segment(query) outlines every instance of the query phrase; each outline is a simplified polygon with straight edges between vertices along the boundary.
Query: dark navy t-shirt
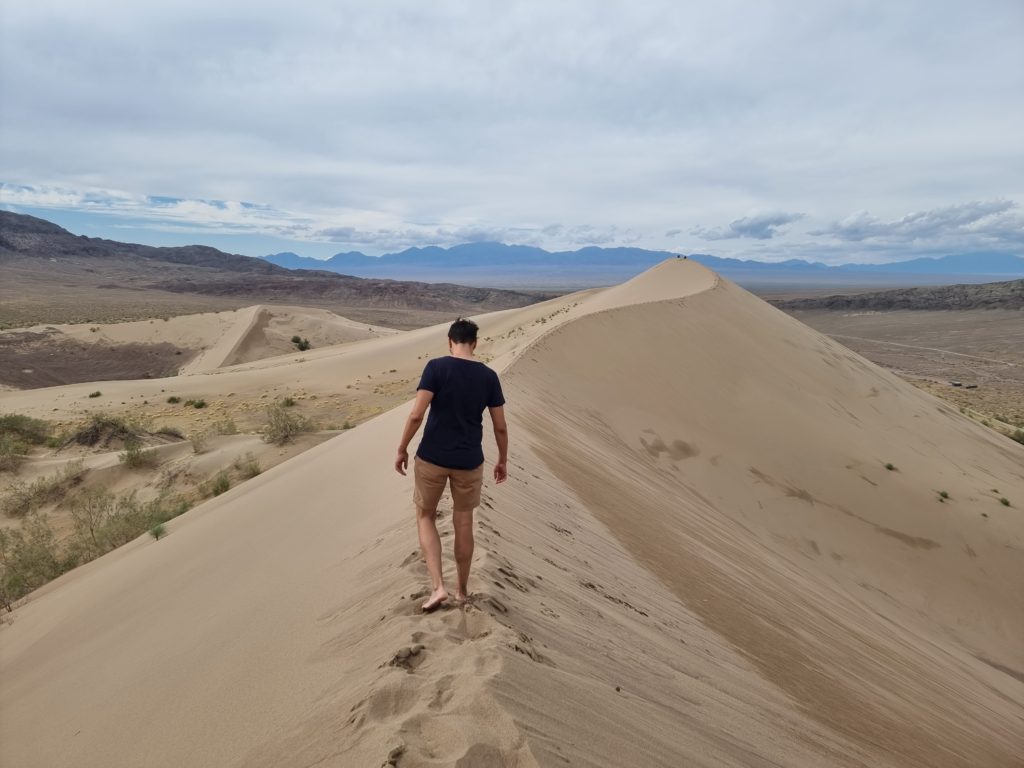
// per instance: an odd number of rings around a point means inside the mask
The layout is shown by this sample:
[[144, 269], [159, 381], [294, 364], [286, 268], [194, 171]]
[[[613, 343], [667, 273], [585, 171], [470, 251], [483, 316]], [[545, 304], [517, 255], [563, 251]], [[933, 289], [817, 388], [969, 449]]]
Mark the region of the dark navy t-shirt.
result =
[[430, 360], [425, 367], [417, 389], [424, 389], [433, 393], [423, 437], [415, 455], [428, 462], [451, 469], [473, 469], [483, 464], [482, 437], [482, 414], [485, 408], [502, 406], [505, 402], [497, 373], [479, 361], [449, 356]]

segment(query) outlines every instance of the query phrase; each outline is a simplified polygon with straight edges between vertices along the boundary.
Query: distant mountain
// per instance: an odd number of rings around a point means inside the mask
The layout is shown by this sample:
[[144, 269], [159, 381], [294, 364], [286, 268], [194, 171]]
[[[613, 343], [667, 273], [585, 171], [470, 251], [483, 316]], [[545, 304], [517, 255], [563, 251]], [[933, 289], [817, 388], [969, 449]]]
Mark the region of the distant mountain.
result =
[[[483, 242], [447, 247], [412, 248], [374, 258], [359, 252], [340, 253], [323, 261], [287, 252], [264, 257], [268, 262], [291, 269], [318, 269], [365, 277], [444, 280], [476, 285], [583, 287], [621, 282], [676, 254], [637, 248], [610, 248], [588, 247], [573, 251], [551, 252], [535, 247]], [[963, 282], [976, 282], [995, 277], [1024, 277], [1024, 258], [1000, 253], [970, 253], [884, 264], [851, 264], [836, 266], [796, 259], [774, 262], [725, 258], [704, 254], [687, 255], [735, 281], [750, 284], [786, 283], [887, 284], [917, 284], [963, 278]]]
[[848, 295], [839, 295], [787, 300], [768, 300], [776, 306], [787, 311], [817, 309], [840, 310], [871, 310], [875, 311], [912, 310], [1024, 309], [1024, 280], [980, 284], [903, 288], [891, 290]]

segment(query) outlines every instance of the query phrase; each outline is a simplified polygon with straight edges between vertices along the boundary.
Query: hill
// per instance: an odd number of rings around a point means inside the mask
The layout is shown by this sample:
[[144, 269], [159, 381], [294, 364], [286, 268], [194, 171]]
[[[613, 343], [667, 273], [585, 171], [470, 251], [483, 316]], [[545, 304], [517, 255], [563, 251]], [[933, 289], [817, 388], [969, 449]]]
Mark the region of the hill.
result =
[[775, 306], [788, 310], [824, 309], [829, 310], [925, 310], [1024, 309], [1024, 280], [1010, 281], [968, 285], [964, 284], [947, 286], [906, 288], [866, 293], [771, 301]]
[[[1024, 447], [995, 434], [697, 264], [670, 259], [625, 284], [479, 317], [487, 335], [481, 350], [503, 374], [513, 444], [509, 483], [484, 488], [471, 604], [424, 616], [415, 610], [425, 574], [416, 553], [408, 479], [395, 474], [390, 460], [409, 407], [393, 409], [174, 519], [159, 542], [144, 536], [35, 592], [0, 632], [0, 762], [19, 766], [196, 765], [225, 766], [375, 765], [806, 766], [1008, 768], [1024, 760], [1024, 611], [1020, 603], [1020, 553], [1024, 545]], [[354, 369], [416, 368], [443, 347], [444, 325], [366, 341], [301, 362], [263, 361], [200, 378], [230, 391], [295, 377], [320, 387]], [[45, 407], [37, 393], [5, 393], [0, 400], [23, 411]], [[442, 503], [442, 540], [450, 550], [450, 500]]]
[[77, 236], [45, 220], [0, 210], [0, 325], [21, 326], [47, 322], [84, 322], [119, 319], [138, 319], [157, 315], [228, 309], [260, 303], [318, 306], [355, 318], [352, 308], [398, 311], [423, 310], [447, 315], [522, 306], [544, 297], [534, 294], [449, 284], [359, 278], [325, 271], [290, 271], [261, 259], [226, 253], [204, 246], [162, 248]]

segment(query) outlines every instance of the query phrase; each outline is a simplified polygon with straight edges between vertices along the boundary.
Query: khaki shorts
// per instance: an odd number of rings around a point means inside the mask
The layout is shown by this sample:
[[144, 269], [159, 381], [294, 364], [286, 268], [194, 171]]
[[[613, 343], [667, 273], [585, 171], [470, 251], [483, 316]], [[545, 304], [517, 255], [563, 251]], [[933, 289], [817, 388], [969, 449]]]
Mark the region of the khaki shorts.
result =
[[414, 460], [414, 479], [415, 483], [414, 502], [417, 508], [435, 511], [450, 479], [453, 509], [461, 511], [470, 511], [479, 506], [483, 481], [483, 464], [476, 468], [467, 470], [442, 467], [426, 461], [416, 456]]

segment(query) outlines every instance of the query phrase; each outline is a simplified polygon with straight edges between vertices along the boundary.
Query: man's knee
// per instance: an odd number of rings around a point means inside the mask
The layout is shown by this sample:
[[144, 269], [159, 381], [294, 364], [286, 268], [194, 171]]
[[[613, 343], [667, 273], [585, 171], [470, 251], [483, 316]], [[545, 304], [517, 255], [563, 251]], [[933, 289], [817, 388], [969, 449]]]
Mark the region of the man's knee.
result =
[[435, 519], [437, 512], [436, 508], [432, 509], [417, 506], [417, 518]]

